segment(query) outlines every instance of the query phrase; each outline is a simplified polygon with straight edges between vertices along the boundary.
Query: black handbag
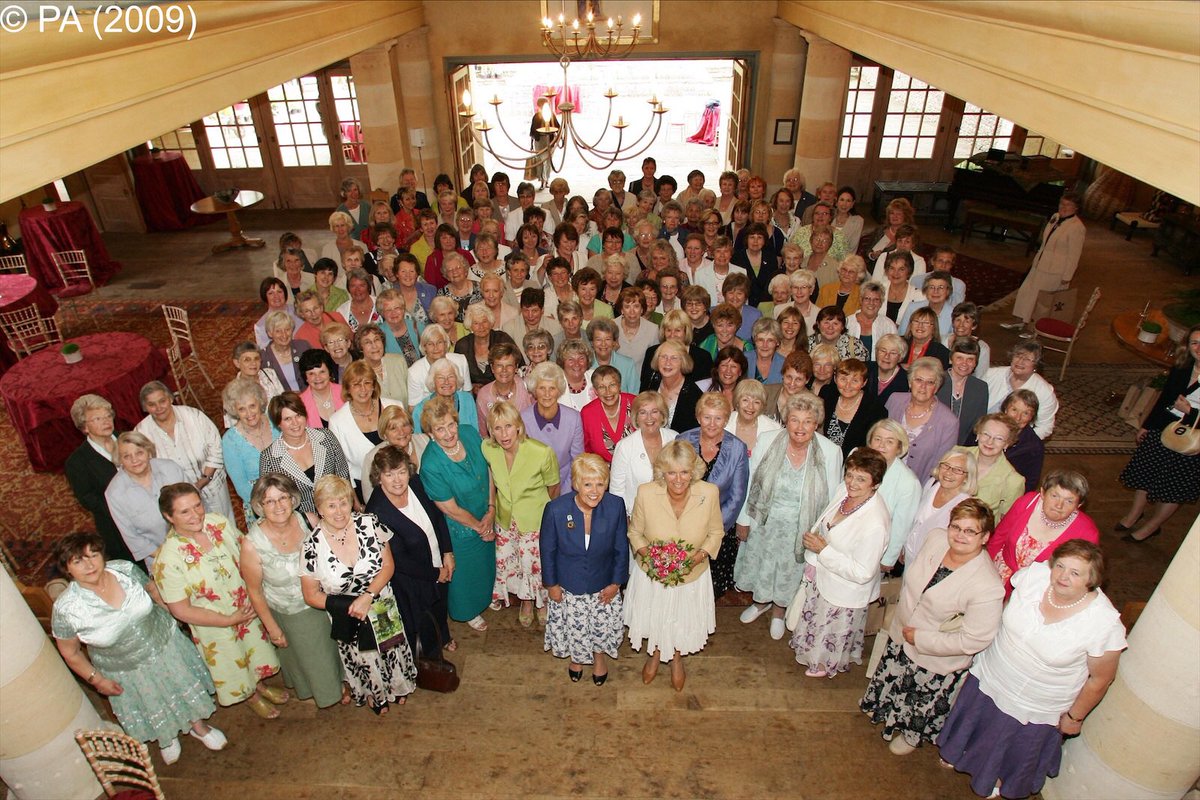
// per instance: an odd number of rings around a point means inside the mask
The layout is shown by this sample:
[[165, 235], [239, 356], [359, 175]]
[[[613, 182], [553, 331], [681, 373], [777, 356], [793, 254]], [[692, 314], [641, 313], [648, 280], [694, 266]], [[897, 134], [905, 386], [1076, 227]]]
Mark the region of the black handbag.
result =
[[433, 614], [427, 610], [426, 616], [433, 627], [437, 640], [437, 649], [436, 658], [428, 658], [422, 651], [419, 635], [414, 636], [417, 665], [417, 685], [419, 689], [443, 693], [452, 693], [458, 689], [461, 681], [455, 665], [444, 657], [442, 635]]

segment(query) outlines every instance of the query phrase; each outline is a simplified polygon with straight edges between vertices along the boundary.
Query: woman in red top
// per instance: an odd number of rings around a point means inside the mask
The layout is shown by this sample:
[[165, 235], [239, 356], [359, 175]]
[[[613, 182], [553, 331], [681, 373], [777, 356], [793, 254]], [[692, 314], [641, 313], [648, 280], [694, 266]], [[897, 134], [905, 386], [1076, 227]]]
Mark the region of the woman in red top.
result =
[[450, 225], [442, 224], [437, 227], [434, 237], [436, 248], [429, 256], [425, 267], [424, 280], [439, 290], [449, 283], [441, 268], [445, 259], [450, 253], [456, 252], [463, 256], [468, 268], [475, 263], [475, 259], [469, 252], [458, 247], [459, 240], [456, 230]]
[[1086, 477], [1072, 470], [1054, 470], [1043, 481], [1041, 492], [1030, 492], [1016, 501], [998, 525], [986, 547], [1000, 575], [1005, 581], [1006, 598], [1012, 590], [1011, 578], [1014, 573], [1036, 562], [1047, 561], [1058, 546], [1071, 539], [1082, 539], [1099, 545], [1099, 533], [1094, 521], [1080, 510], [1086, 500], [1089, 489]]
[[582, 422], [585, 452], [597, 454], [611, 464], [615, 445], [634, 430], [632, 417], [629, 412], [635, 395], [620, 391], [621, 375], [615, 367], [605, 365], [596, 368], [591, 377], [592, 385], [597, 397], [584, 406], [580, 413]]

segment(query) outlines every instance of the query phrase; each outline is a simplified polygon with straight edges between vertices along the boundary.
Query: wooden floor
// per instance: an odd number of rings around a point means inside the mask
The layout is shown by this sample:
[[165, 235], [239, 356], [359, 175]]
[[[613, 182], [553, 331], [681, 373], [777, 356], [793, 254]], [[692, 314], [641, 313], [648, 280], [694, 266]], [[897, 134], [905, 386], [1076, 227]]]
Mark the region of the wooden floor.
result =
[[[481, 635], [460, 624], [451, 626], [462, 647], [454, 657], [463, 676], [462, 690], [449, 696], [420, 693], [382, 720], [364, 709], [340, 708], [317, 713], [311, 705], [292, 702], [278, 721], [264, 722], [240, 706], [220, 710], [211, 721], [229, 734], [228, 750], [211, 754], [192, 738], [185, 741], [180, 762], [158, 770], [171, 800], [212, 797], [381, 799], [408, 796], [427, 798], [789, 798], [973, 798], [965, 777], [939, 767], [935, 750], [927, 746], [904, 758], [894, 757], [856, 706], [866, 681], [861, 667], [834, 680], [805, 678], [785, 644], [768, 638], [766, 620], [742, 626], [736, 608], [718, 608], [717, 631], [703, 652], [687, 659], [688, 683], [684, 693], [673, 692], [664, 676], [648, 687], [640, 681], [641, 658], [627, 648], [605, 687], [567, 681], [565, 664], [543, 652], [540, 631], [519, 628], [513, 610], [487, 614], [492, 629]], [[184, 233], [105, 236], [113, 254], [126, 268], [100, 295], [112, 298], [252, 298], [270, 267], [270, 250], [212, 256], [208, 248], [225, 237], [221, 223]], [[1117, 346], [1108, 328], [1113, 315], [1149, 302], [1161, 303], [1172, 291], [1195, 283], [1166, 261], [1149, 258], [1149, 241], [1140, 235], [1131, 242], [1092, 221], [1076, 281], [1082, 295], [1098, 284], [1105, 292], [1073, 357], [1077, 363], [1137, 363], [1136, 357]], [[1157, 538], [1139, 547], [1124, 543], [1111, 530], [1131, 497], [1115, 480], [1126, 459], [1118, 456], [1050, 456], [1046, 467], [1070, 466], [1085, 472], [1093, 488], [1086, 510], [1099, 522], [1110, 565], [1109, 592], [1117, 605], [1149, 597], [1197, 509], [1185, 507]], [[245, 232], [274, 241], [283, 230], [297, 230], [315, 252], [326, 239], [323, 212], [244, 212]], [[1023, 271], [1028, 263], [1022, 243], [996, 243], [974, 236], [963, 251]], [[998, 358], [1017, 340], [997, 326], [1008, 317], [998, 312], [985, 317], [982, 333]], [[946, 233], [926, 232], [932, 241], [951, 240]]]

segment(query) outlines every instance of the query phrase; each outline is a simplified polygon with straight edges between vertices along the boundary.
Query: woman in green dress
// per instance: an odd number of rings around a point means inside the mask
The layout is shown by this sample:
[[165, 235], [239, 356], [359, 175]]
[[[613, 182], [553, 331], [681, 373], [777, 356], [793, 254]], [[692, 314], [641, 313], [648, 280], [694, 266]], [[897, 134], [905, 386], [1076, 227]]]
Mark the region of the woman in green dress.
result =
[[177, 735], [186, 731], [202, 741], [209, 749], [220, 750], [227, 744], [223, 732], [203, 722], [216, 710], [210, 696], [216, 689], [196, 650], [156, 601], [157, 589], [138, 565], [126, 560], [105, 561], [103, 539], [94, 533], [71, 533], [61, 539], [54, 550], [60, 569], [72, 579], [67, 589], [55, 600], [50, 625], [58, 649], [70, 669], [108, 699], [117, 718], [127, 733], [140, 741], [158, 741], [165, 764], [177, 762], [182, 749]]
[[456, 567], [449, 586], [449, 615], [453, 620], [465, 621], [476, 631], [487, 631], [487, 622], [480, 616], [491, 600], [496, 574], [496, 552], [494, 523], [496, 514], [495, 488], [481, 446], [481, 437], [474, 428], [459, 425], [457, 411], [451, 398], [433, 397], [422, 408], [421, 428], [433, 438], [422, 458], [421, 478], [429, 496], [446, 516], [456, 561]]
[[507, 605], [510, 592], [521, 601], [518, 621], [522, 627], [531, 627], [535, 604], [539, 621], [544, 625], [547, 613], [546, 593], [541, 579], [540, 524], [545, 506], [560, 493], [560, 473], [557, 457], [551, 447], [527, 436], [521, 414], [514, 405], [501, 400], [490, 409], [487, 420], [490, 438], [482, 444], [483, 454], [488, 463], [496, 489], [496, 574], [492, 605], [493, 611]]
[[274, 706], [288, 702], [288, 691], [263, 685], [262, 681], [279, 671], [279, 662], [262, 624], [256, 617], [238, 567], [242, 534], [225, 516], [206, 514], [199, 492], [191, 483], [175, 483], [162, 488], [159, 499], [160, 511], [170, 526], [164, 542], [154, 556], [154, 579], [170, 613], [177, 619], [188, 624], [216, 686], [218, 704], [225, 706], [247, 701], [247, 705], [263, 719], [273, 719], [280, 715]]
[[329, 616], [307, 605], [301, 590], [301, 544], [311, 532], [310, 524], [298, 511], [300, 492], [293, 480], [284, 473], [268, 473], [256, 481], [250, 494], [249, 504], [257, 518], [241, 542], [241, 573], [246, 584], [250, 602], [276, 650], [285, 684], [301, 699], [312, 699], [318, 708], [348, 703], [350, 698], [343, 690], [343, 672], [336, 646], [332, 638]]

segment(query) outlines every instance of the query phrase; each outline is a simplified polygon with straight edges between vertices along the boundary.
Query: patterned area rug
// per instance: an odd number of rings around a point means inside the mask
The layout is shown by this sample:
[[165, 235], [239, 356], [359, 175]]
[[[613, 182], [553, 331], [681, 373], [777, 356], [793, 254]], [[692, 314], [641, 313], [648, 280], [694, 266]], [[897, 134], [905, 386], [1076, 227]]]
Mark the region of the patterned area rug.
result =
[[[52, 576], [51, 552], [55, 541], [64, 534], [79, 530], [95, 530], [91, 516], [79, 506], [62, 474], [33, 472], [23, 447], [6, 413], [0, 415], [0, 472], [5, 476], [0, 485], [0, 504], [7, 512], [0, 516], [0, 540], [5, 556], [23, 582], [40, 585]], [[259, 303], [233, 301], [215, 302], [183, 302], [175, 303], [187, 309], [200, 358], [216, 386], [211, 389], [195, 371], [190, 373], [191, 382], [207, 414], [216, 421], [220, 419], [220, 391], [233, 374], [232, 349], [238, 342], [252, 338], [252, 327], [261, 312]], [[95, 316], [103, 330], [136, 332], [162, 348], [170, 343], [160, 303], [123, 301], [79, 303], [88, 316]], [[90, 323], [67, 320], [65, 336], [94, 332]]]
[[1060, 405], [1054, 434], [1047, 443], [1045, 452], [1056, 454], [1131, 454], [1135, 447], [1135, 429], [1118, 416], [1118, 410], [1130, 386], [1138, 381], [1158, 375], [1163, 370], [1124, 364], [1077, 364], [1069, 367], [1062, 382], [1054, 382], [1055, 373], [1049, 375], [1055, 385]]

